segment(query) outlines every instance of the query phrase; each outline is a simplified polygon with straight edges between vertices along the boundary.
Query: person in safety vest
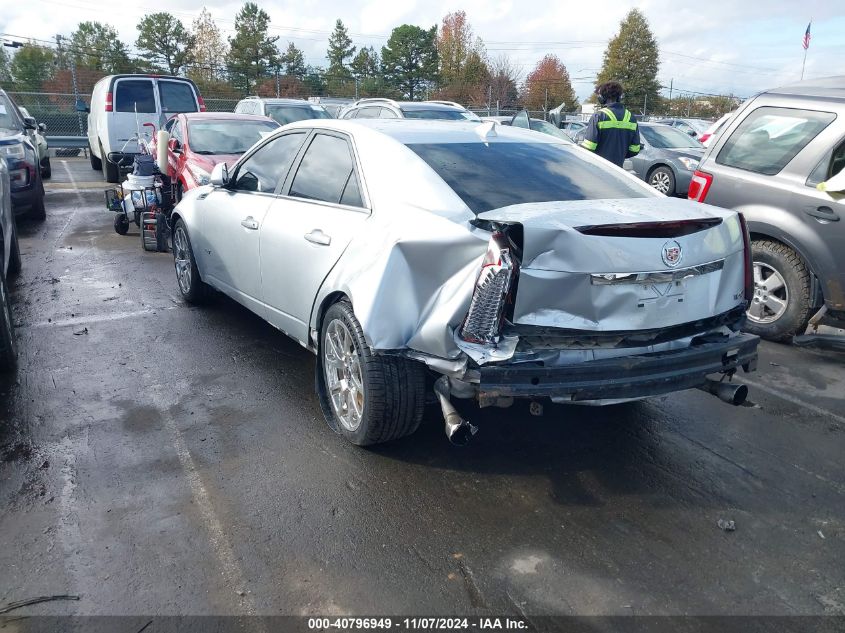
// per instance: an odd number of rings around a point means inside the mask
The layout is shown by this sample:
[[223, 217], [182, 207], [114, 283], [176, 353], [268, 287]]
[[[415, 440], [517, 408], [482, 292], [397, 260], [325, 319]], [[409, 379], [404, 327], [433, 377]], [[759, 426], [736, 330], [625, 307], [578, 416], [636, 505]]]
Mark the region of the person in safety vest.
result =
[[636, 155], [640, 150], [640, 139], [637, 121], [630, 111], [620, 104], [624, 94], [622, 85], [614, 80], [598, 85], [595, 91], [599, 104], [604, 106], [592, 116], [587, 126], [582, 146], [622, 168], [625, 159]]

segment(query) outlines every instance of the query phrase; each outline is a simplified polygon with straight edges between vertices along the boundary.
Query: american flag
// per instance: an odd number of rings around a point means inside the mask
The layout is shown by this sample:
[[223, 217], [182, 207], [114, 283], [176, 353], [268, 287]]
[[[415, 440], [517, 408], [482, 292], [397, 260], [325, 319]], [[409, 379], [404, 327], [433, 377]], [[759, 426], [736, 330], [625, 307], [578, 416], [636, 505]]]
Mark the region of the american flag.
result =
[[811, 21], [807, 27], [803, 40], [802, 45], [805, 50], [809, 48], [811, 37]]

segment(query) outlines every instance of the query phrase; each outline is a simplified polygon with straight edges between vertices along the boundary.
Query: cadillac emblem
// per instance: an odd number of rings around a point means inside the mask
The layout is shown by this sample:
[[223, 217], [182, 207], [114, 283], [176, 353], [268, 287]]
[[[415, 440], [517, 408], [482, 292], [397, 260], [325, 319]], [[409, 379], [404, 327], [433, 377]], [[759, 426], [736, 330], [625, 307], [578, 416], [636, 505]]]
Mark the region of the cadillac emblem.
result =
[[675, 267], [682, 261], [682, 249], [679, 243], [674, 240], [670, 240], [662, 245], [661, 254], [662, 260], [664, 264], [670, 267]]

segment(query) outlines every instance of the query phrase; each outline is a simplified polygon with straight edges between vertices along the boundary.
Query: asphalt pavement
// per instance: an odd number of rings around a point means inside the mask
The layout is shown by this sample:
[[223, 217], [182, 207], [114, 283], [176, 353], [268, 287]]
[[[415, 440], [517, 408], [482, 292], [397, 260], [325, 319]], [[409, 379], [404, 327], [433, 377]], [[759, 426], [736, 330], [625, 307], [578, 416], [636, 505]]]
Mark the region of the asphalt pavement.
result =
[[171, 255], [143, 252], [136, 226], [125, 237], [116, 234], [103, 203], [101, 177], [84, 160], [55, 158], [44, 223], [20, 223], [23, 272], [10, 286], [21, 356], [19, 372], [0, 386], [0, 605], [37, 596], [70, 594], [80, 600], [44, 602], [18, 611], [29, 614], [510, 614], [530, 617], [546, 614], [845, 615], [845, 355], [763, 343], [758, 372], [746, 377], [751, 402], [734, 408], [696, 390], [611, 408], [546, 406], [544, 417], [532, 417], [524, 403], [502, 411], [463, 406], [463, 413], [481, 428], [471, 445], [461, 450], [446, 442], [438, 409], [430, 406], [420, 431], [407, 439], [369, 449], [352, 447], [327, 428], [313, 390], [314, 358], [297, 344], [224, 296], [202, 308], [190, 307], [179, 298]]

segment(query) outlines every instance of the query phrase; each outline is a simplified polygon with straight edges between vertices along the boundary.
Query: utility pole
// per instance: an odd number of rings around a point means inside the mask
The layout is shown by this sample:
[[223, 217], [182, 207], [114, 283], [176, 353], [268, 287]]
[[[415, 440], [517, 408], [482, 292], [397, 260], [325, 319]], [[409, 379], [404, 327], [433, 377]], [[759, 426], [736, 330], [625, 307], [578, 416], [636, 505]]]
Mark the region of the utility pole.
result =
[[359, 98], [359, 80], [356, 76], [354, 80], [355, 82], [355, 100], [357, 101]]
[[[85, 134], [84, 125], [82, 116], [82, 112], [76, 109], [77, 104], [80, 102], [80, 97], [78, 87], [76, 68], [74, 54], [69, 54], [68, 59], [71, 72], [72, 86], [76, 112], [77, 116], [79, 136], [84, 138]], [[59, 60], [63, 57], [62, 46], [63, 36], [59, 34], [56, 37]]]
[[279, 98], [280, 96], [280, 84], [279, 69], [277, 65], [275, 68], [276, 97]]
[[545, 114], [548, 110], [548, 87], [546, 87], [545, 90], [544, 111], [544, 119], [546, 118]]
[[488, 84], [488, 92], [487, 111], [487, 115], [490, 116], [491, 115], [492, 99], [492, 84]]
[[646, 117], [647, 113], [647, 92], [644, 97], [644, 104], [642, 116], [645, 117]]

